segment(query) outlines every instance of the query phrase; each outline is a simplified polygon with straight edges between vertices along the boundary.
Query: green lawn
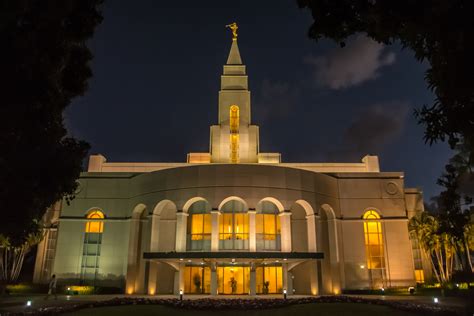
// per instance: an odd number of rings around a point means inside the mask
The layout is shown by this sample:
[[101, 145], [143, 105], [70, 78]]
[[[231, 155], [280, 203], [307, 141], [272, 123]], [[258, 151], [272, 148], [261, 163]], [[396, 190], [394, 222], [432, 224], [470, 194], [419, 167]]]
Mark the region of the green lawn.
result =
[[157, 305], [132, 305], [108, 307], [104, 307], [89, 309], [85, 309], [65, 315], [83, 315], [88, 316], [99, 315], [103, 316], [112, 315], [116, 316], [125, 315], [156, 316], [164, 315], [183, 316], [216, 316], [220, 315], [227, 316], [278, 316], [289, 315], [296, 316], [300, 315], [335, 316], [370, 316], [374, 315], [393, 316], [413, 316], [418, 314], [401, 311], [384, 306], [354, 303], [319, 303], [315, 304], [306, 304], [296, 305], [275, 309], [241, 311], [243, 310], [221, 311], [202, 311], [178, 309]]

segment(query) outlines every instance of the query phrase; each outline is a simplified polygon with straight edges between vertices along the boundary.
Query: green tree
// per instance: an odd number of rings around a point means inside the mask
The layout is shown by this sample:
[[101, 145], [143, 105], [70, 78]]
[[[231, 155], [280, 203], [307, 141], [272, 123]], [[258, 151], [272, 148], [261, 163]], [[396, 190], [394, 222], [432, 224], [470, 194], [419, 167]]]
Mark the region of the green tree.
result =
[[370, 0], [297, 0], [299, 7], [310, 10], [314, 21], [308, 32], [310, 38], [317, 40], [324, 38], [332, 39], [344, 46], [344, 41], [350, 36], [357, 33], [363, 33], [377, 42], [389, 45], [397, 42], [413, 51], [417, 60], [429, 62], [429, 67], [426, 71], [425, 78], [428, 86], [434, 93], [436, 97], [433, 104], [424, 106], [415, 112], [420, 122], [425, 128], [424, 140], [431, 144], [435, 142], [447, 140], [453, 149], [461, 142], [467, 147], [471, 161], [474, 154], [474, 91], [472, 87], [472, 75], [474, 71], [474, 62], [472, 56], [474, 49], [474, 25], [472, 17], [474, 10], [474, 2], [470, 0], [419, 0], [415, 1], [407, 0], [390, 1]]
[[[102, 16], [99, 10], [102, 0], [6, 0], [0, 2], [0, 36], [2, 40], [2, 48], [0, 52], [0, 85], [1, 89], [0, 116], [0, 233], [2, 241], [0, 245], [0, 261], [12, 259], [8, 255], [30, 244], [38, 232], [38, 223], [45, 210], [55, 202], [65, 197], [72, 199], [77, 186], [76, 181], [82, 168], [82, 162], [90, 146], [85, 142], [68, 136], [64, 123], [63, 112], [75, 97], [83, 95], [87, 89], [87, 82], [91, 75], [90, 62], [93, 56], [86, 44], [102, 20]], [[11, 281], [12, 278], [0, 275], [0, 282]]]

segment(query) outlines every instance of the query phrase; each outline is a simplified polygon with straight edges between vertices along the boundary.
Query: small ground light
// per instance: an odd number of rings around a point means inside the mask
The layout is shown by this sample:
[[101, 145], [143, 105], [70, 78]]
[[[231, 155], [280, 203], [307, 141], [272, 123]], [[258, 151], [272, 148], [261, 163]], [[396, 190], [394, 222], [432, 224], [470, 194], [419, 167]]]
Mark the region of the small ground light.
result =
[[27, 307], [31, 307], [32, 303], [31, 299], [30, 301], [29, 299], [26, 304]]
[[365, 265], [360, 265], [360, 269], [364, 269], [365, 267]]
[[411, 294], [414, 294], [415, 292], [415, 288], [412, 286], [408, 288], [408, 292]]
[[181, 302], [183, 299], [183, 291], [181, 288], [179, 291], [180, 299]]
[[283, 291], [285, 301], [287, 298], [287, 290], [285, 289]]
[[383, 292], [386, 290], [382, 287], [381, 290]]
[[439, 303], [439, 299], [436, 297], [434, 297], [433, 300], [434, 303]]

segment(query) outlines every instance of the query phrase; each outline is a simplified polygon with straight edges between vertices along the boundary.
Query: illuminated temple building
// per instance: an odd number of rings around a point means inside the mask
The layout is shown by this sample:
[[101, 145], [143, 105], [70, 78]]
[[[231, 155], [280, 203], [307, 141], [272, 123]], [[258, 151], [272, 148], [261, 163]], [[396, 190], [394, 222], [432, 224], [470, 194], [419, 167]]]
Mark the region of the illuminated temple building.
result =
[[218, 122], [210, 127], [210, 151], [203, 153], [188, 153], [187, 162], [171, 163], [108, 162], [103, 155], [90, 155], [88, 170], [81, 175], [76, 197], [71, 203], [57, 203], [45, 216], [48, 225], [46, 237], [38, 248], [34, 279], [38, 283], [47, 282], [52, 274], [57, 275], [60, 284], [105, 286], [122, 288], [124, 293], [161, 294], [195, 293], [212, 295], [231, 294], [254, 295], [280, 293], [311, 295], [340, 293], [344, 290], [411, 286], [429, 276], [429, 271], [416, 246], [411, 242], [407, 225], [409, 218], [424, 209], [421, 190], [405, 187], [403, 172], [380, 172], [377, 156], [366, 156], [358, 163], [283, 163], [279, 153], [264, 153], [259, 151], [259, 127], [251, 122], [251, 101], [246, 70], [235, 38], [223, 71], [218, 99]]

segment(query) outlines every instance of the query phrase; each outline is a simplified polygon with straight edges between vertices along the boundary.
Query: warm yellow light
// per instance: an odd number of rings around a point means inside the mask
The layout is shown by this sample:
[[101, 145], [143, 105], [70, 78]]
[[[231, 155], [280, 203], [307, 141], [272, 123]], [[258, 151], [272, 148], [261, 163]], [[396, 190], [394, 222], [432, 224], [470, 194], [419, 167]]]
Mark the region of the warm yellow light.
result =
[[[88, 233], [102, 233], [103, 231], [103, 221], [87, 221], [85, 231]], [[104, 215], [101, 211], [97, 210], [94, 210], [87, 215], [87, 219], [95, 219], [102, 220], [106, 217]]]
[[424, 283], [424, 271], [421, 269], [417, 270], [415, 270], [415, 279], [417, 283]]
[[127, 294], [131, 295], [132, 293], [133, 295], [134, 291], [133, 287], [129, 287], [127, 290]]
[[379, 222], [380, 217], [378, 213], [373, 210], [370, 210], [364, 213], [363, 218], [367, 221], [364, 221], [365, 244], [366, 248], [367, 262], [367, 269], [384, 269], [384, 254], [383, 245], [382, 226], [380, 220]]
[[236, 105], [232, 105], [230, 108], [229, 118], [230, 132], [230, 159], [232, 163], [238, 163], [239, 161], [239, 107]]

